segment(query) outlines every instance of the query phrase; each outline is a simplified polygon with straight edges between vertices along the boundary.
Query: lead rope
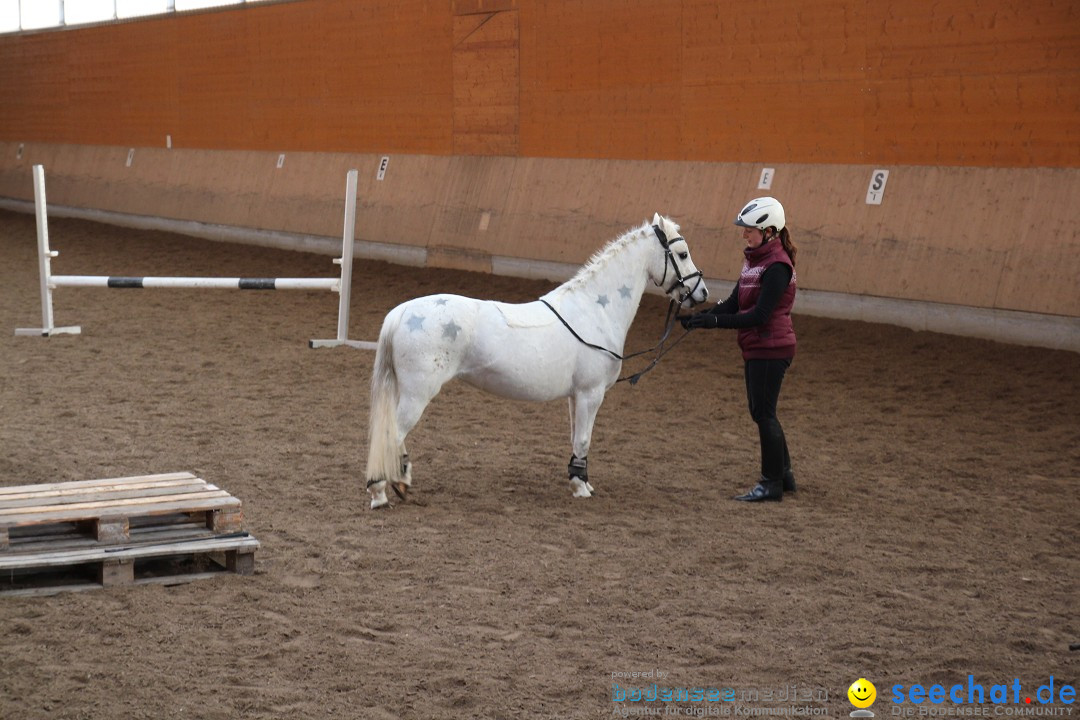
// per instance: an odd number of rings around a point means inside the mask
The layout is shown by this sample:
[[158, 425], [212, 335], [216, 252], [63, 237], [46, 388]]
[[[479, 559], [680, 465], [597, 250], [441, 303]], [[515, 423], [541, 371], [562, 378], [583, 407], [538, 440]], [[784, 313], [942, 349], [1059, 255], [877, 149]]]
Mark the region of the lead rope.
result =
[[668, 347], [663, 347], [671, 332], [674, 327], [676, 319], [672, 311], [676, 301], [672, 300], [669, 306], [665, 332], [658, 345], [653, 348], [659, 347], [660, 349], [649, 365], [640, 371], [631, 375], [618, 378], [616, 382], [628, 381], [632, 387], [639, 381], [642, 376], [653, 369], [664, 355], [672, 349], [690, 334], [690, 330], [685, 330], [683, 335], [678, 338]]
[[687, 331], [667, 348], [663, 347], [672, 332], [675, 322], [674, 310], [676, 303], [675, 299], [670, 301], [665, 322], [665, 330], [659, 342], [651, 348], [625, 355], [621, 355], [605, 347], [591, 343], [583, 339], [550, 303], [541, 297], [540, 301], [551, 310], [573, 337], [583, 344], [591, 348], [605, 352], [617, 359], [623, 361], [648, 353], [660, 347], [660, 350], [650, 364], [638, 373], [618, 378], [615, 382], [629, 381], [631, 385], [635, 385], [642, 375], [650, 371], [659, 361], [662, 357], [690, 333]]

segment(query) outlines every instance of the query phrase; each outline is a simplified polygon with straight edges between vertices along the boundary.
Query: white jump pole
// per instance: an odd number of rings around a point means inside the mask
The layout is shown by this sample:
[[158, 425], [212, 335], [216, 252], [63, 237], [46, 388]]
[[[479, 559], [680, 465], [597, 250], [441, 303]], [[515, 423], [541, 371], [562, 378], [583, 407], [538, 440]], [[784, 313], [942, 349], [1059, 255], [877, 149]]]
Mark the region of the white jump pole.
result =
[[339, 294], [339, 308], [336, 340], [309, 340], [309, 348], [334, 347], [344, 345], [360, 349], [377, 349], [377, 343], [366, 341], [352, 341], [347, 339], [349, 322], [351, 294], [351, 283], [354, 249], [356, 204], [358, 171], [354, 169], [347, 173], [344, 226], [342, 246], [342, 257], [334, 260], [340, 267], [341, 272]]
[[342, 257], [333, 261], [341, 267], [340, 278], [253, 278], [193, 277], [133, 277], [109, 276], [52, 275], [50, 260], [59, 254], [49, 248], [43, 166], [34, 164], [35, 206], [37, 222], [42, 308], [42, 328], [17, 328], [14, 334], [47, 337], [60, 333], [77, 334], [81, 332], [80, 326], [58, 327], [53, 325], [52, 291], [59, 287], [108, 288], [173, 288], [271, 290], [328, 290], [339, 293], [339, 313], [336, 340], [309, 340], [310, 347], [331, 347], [343, 345], [363, 349], [374, 349], [378, 346], [375, 342], [353, 341], [347, 339], [355, 225], [357, 170], [350, 170], [347, 177], [345, 228]]
[[79, 334], [81, 330], [80, 326], [55, 327], [53, 321], [51, 258], [58, 256], [58, 252], [50, 250], [48, 233], [44, 171], [42, 165], [33, 165], [33, 175], [39, 262], [40, 290], [42, 309], [42, 328], [19, 328], [15, 330], [15, 335], [48, 337], [55, 334]]

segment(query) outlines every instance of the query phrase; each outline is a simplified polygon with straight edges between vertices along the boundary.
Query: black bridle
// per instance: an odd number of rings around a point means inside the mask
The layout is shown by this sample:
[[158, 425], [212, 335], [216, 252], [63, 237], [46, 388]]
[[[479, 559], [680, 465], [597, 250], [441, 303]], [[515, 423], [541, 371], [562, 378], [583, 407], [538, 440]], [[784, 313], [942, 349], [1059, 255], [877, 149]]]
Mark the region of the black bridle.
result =
[[[690, 333], [687, 331], [667, 348], [663, 348], [673, 329], [676, 321], [675, 309], [691, 295], [703, 281], [703, 273], [699, 271], [683, 276], [670, 248], [671, 242], [684, 239], [679, 237], [669, 242], [661, 227], [653, 226], [656, 237], [665, 251], [664, 274], [660, 282], [654, 283], [661, 288], [667, 276], [669, 264], [674, 271], [675, 281], [664, 292], [669, 295], [677, 287], [681, 285], [684, 291], [679, 300], [670, 299], [663, 335], [657, 344], [650, 348], [625, 355], [621, 355], [605, 347], [589, 342], [582, 338], [551, 304], [542, 298], [539, 300], [549, 308], [572, 335], [577, 340], [588, 347], [605, 352], [621, 361], [639, 356], [660, 348], [660, 350], [648, 366], [635, 374], [618, 378], [615, 382], [629, 381], [631, 385], [635, 385], [640, 377], [652, 369], [662, 357]], [[697, 280], [692, 289], [686, 289], [686, 282], [696, 278]]]
[[[677, 237], [672, 241], [668, 241], [666, 234], [659, 226], [654, 225], [653, 230], [665, 253], [664, 275], [660, 282], [655, 283], [658, 287], [662, 287], [667, 275], [669, 265], [674, 272], [675, 278], [671, 286], [665, 289], [665, 293], [669, 295], [677, 287], [681, 285], [684, 291], [679, 300], [680, 304], [693, 294], [696, 289], [703, 281], [703, 273], [699, 270], [683, 277], [669, 244], [685, 238]], [[687, 288], [686, 283], [696, 277], [697, 281], [692, 288]]]

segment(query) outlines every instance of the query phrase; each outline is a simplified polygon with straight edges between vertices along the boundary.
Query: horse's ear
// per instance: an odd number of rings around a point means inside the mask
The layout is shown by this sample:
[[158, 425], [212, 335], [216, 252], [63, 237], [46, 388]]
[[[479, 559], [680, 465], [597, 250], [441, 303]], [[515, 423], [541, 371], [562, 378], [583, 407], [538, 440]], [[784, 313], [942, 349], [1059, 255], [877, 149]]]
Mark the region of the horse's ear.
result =
[[654, 217], [652, 221], [652, 225], [657, 226], [662, 226], [662, 217], [658, 213], [654, 213]]

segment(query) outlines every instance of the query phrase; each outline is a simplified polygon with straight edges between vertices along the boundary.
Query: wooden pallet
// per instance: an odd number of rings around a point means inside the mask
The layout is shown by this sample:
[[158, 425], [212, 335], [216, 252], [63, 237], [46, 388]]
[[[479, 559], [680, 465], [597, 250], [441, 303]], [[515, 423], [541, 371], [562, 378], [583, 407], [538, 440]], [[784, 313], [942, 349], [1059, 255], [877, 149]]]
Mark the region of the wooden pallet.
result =
[[127, 584], [184, 582], [212, 575], [214, 566], [243, 575], [254, 570], [254, 553], [260, 543], [242, 529], [243, 519], [240, 500], [188, 472], [144, 476], [0, 488], [0, 594], [39, 594]]

